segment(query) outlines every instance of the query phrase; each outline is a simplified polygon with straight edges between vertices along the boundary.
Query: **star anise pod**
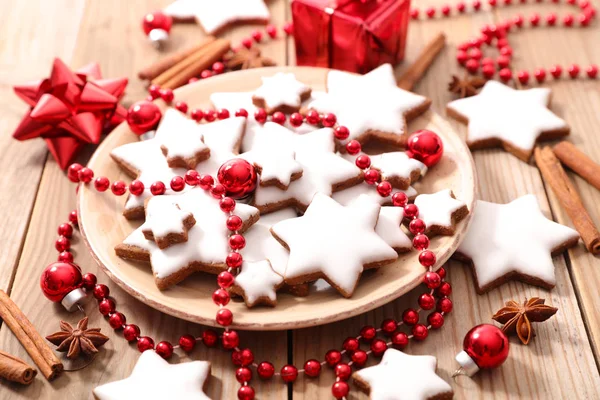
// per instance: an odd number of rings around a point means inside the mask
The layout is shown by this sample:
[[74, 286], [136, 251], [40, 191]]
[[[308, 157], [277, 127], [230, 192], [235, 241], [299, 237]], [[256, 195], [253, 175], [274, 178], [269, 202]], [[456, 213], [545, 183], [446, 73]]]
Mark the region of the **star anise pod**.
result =
[[226, 54], [224, 58], [226, 67], [231, 70], [236, 70], [256, 68], [272, 66], [276, 65], [274, 61], [268, 58], [262, 57], [259, 49], [255, 48], [248, 49], [244, 47], [240, 47], [237, 51]]
[[505, 325], [501, 328], [507, 335], [516, 334], [523, 344], [527, 345], [535, 334], [530, 322], [542, 322], [553, 316], [558, 310], [557, 308], [545, 305], [545, 299], [535, 297], [528, 300], [526, 298], [522, 305], [512, 300], [507, 302], [503, 308], [496, 312], [492, 318], [496, 321]]
[[451, 82], [448, 85], [448, 90], [453, 93], [458, 95], [459, 98], [463, 98], [472, 96], [477, 94], [478, 90], [486, 84], [486, 80], [480, 77], [474, 76], [465, 76], [465, 78], [461, 79], [454, 75], [453, 74]]
[[53, 334], [46, 337], [47, 340], [57, 346], [57, 351], [62, 352], [67, 352], [67, 358], [71, 359], [75, 359], [82, 353], [87, 356], [91, 356], [98, 352], [97, 348], [105, 344], [110, 338], [100, 333], [101, 328], [88, 328], [88, 316], [78, 322], [76, 328], [64, 321], [60, 321], [60, 326], [61, 330]]

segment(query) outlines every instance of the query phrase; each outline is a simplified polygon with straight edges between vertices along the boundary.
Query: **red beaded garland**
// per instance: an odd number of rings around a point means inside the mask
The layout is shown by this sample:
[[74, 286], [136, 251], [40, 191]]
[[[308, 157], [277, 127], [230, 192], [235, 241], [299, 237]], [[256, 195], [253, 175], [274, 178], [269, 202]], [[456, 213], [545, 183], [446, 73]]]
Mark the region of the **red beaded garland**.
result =
[[62, 223], [64, 224], [59, 225], [58, 230], [58, 234], [63, 236], [67, 238], [71, 238], [72, 237], [73, 229], [72, 225], [67, 223]]
[[340, 363], [335, 366], [334, 370], [335, 374], [339, 379], [344, 380], [344, 381], [349, 379], [352, 373], [352, 369], [349, 365], [344, 363]]
[[229, 288], [233, 283], [235, 278], [232, 274], [226, 271], [222, 271], [217, 277], [217, 282], [220, 287], [225, 288]]
[[109, 298], [105, 298], [100, 301], [100, 302], [98, 307], [99, 311], [102, 315], [106, 316], [110, 313], [112, 313], [115, 311], [116, 307], [115, 301]]
[[298, 371], [296, 367], [288, 364], [289, 365], [284, 365], [281, 370], [280, 375], [283, 381], [287, 383], [289, 383], [293, 382], [297, 379], [298, 373]]
[[412, 332], [414, 338], [418, 341], [422, 341], [426, 339], [428, 335], [428, 330], [426, 326], [422, 324], [418, 324], [413, 327]]
[[241, 386], [238, 390], [238, 391], [237, 395], [239, 400], [251, 400], [255, 398], [255, 393], [254, 389], [250, 386]]
[[397, 332], [392, 335], [392, 343], [396, 348], [400, 349], [404, 349], [408, 344], [408, 336], [406, 333], [402, 332]]
[[393, 319], [386, 319], [382, 322], [381, 326], [381, 330], [386, 334], [390, 335], [396, 331], [397, 327], [397, 322]]
[[339, 382], [335, 382], [332, 386], [332, 395], [337, 399], [341, 399], [345, 397], [349, 392], [349, 386], [346, 382], [342, 381], [337, 381]]
[[117, 312], [109, 315], [109, 325], [114, 329], [120, 329], [125, 325], [126, 319], [125, 315], [119, 312]]
[[229, 330], [224, 332], [223, 331], [222, 340], [222, 344], [225, 349], [232, 349], [238, 346], [239, 344], [239, 336], [237, 332], [233, 330]]
[[419, 306], [423, 309], [426, 310], [430, 310], [434, 308], [436, 304], [435, 299], [432, 295], [428, 293], [424, 293], [419, 297], [418, 302]]
[[326, 353], [325, 358], [325, 360], [328, 365], [332, 367], [336, 365], [340, 362], [342, 357], [341, 352], [340, 352], [336, 350], [330, 350]]
[[365, 326], [360, 330], [360, 335], [364, 341], [369, 342], [373, 340], [376, 337], [377, 333], [376, 329], [372, 326]]
[[80, 164], [78, 163], [74, 163], [68, 166], [67, 175], [68, 179], [75, 183], [79, 182], [79, 171], [84, 167]]
[[359, 342], [356, 338], [350, 337], [343, 342], [343, 349], [351, 353], [359, 349], [360, 346]]
[[71, 252], [67, 251], [64, 251], [59, 254], [57, 261], [64, 262], [72, 263], [74, 259], [73, 255]]
[[257, 372], [260, 378], [263, 379], [269, 379], [273, 377], [275, 370], [274, 365], [269, 362], [262, 362], [258, 365], [257, 369]]
[[[218, 337], [217, 333], [213, 330], [209, 329], [202, 333], [202, 342], [208, 347], [215, 347], [218, 341]], [[223, 344], [225, 348], [225, 337], [227, 337], [227, 345], [234, 344], [232, 348], [237, 346], [237, 343], [234, 342], [238, 334], [234, 331], [226, 331], [223, 335]], [[239, 337], [238, 340], [239, 342]]]
[[126, 186], [125, 182], [119, 180], [114, 182], [111, 186], [111, 190], [114, 195], [119, 196], [125, 194], [126, 190]]
[[123, 332], [124, 337], [127, 341], [131, 342], [135, 340], [139, 337], [140, 333], [140, 328], [136, 325], [132, 324], [128, 324], [124, 327]]
[[60, 236], [55, 242], [55, 247], [57, 251], [61, 252], [66, 251], [70, 249], [70, 240], [64, 236]]
[[361, 350], [356, 350], [351, 356], [352, 361], [356, 364], [356, 365], [361, 366], [365, 365], [368, 359], [368, 355], [365, 351]]
[[427, 320], [429, 324], [434, 329], [438, 329], [443, 326], [444, 322], [444, 318], [442, 314], [438, 312], [434, 312], [430, 314], [429, 314], [427, 318]]
[[223, 308], [219, 310], [218, 309], [216, 316], [216, 321], [219, 325], [226, 326], [230, 326], [233, 321], [233, 315], [232, 313], [229, 309]]
[[144, 336], [142, 337], [137, 338], [137, 346], [139, 351], [142, 352], [153, 349], [154, 347], [154, 340], [148, 336]]
[[419, 314], [413, 309], [409, 309], [404, 310], [402, 317], [403, 322], [408, 325], [414, 325], [418, 323], [419, 319]]
[[375, 339], [371, 344], [370, 348], [373, 354], [378, 357], [383, 355], [383, 354], [387, 349], [387, 345], [385, 341], [381, 339]]
[[196, 343], [196, 339], [192, 335], [188, 334], [185, 334], [180, 337], [179, 341], [179, 345], [182, 350], [186, 352], [192, 352], [195, 347]]
[[224, 306], [228, 304], [230, 300], [230, 297], [229, 292], [223, 289], [218, 289], [213, 292], [213, 293], [212, 297], [213, 301], [216, 305]]
[[314, 359], [313, 359], [306, 361], [306, 362], [304, 366], [305, 373], [308, 377], [312, 377], [313, 378], [318, 377], [321, 371], [321, 365], [319, 361]]
[[230, 252], [226, 258], [226, 263], [228, 267], [234, 268], [238, 268], [242, 265], [243, 259], [242, 255], [240, 253], [236, 252]]
[[157, 182], [152, 183], [150, 187], [150, 192], [151, 190], [152, 195], [156, 196], [164, 194], [166, 190], [166, 187], [164, 183], [159, 181], [155, 181]]
[[236, 374], [236, 380], [241, 383], [249, 382], [252, 378], [252, 372], [249, 368], [245, 367], [241, 367], [236, 370], [235, 376]]
[[86, 289], [86, 291], [88, 291], [93, 290], [93, 289], [97, 282], [97, 278], [94, 274], [90, 273], [84, 273], [82, 277], [82, 287]]
[[129, 188], [130, 193], [135, 196], [139, 196], [143, 194], [145, 187], [143, 183], [139, 180], [136, 179], [130, 183]]
[[101, 300], [108, 297], [110, 293], [109, 287], [103, 284], [96, 284], [93, 290], [93, 294], [96, 299]]

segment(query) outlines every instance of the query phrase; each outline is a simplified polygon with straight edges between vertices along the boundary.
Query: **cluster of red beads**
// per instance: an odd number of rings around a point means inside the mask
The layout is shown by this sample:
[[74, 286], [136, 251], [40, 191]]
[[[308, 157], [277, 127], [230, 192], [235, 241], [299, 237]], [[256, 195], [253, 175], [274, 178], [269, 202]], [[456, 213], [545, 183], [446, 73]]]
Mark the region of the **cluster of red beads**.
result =
[[[84, 288], [92, 293], [99, 303], [99, 312], [108, 317], [109, 323], [115, 330], [122, 329], [124, 337], [131, 342], [136, 340], [139, 351], [153, 349], [164, 358], [169, 358], [177, 346], [186, 352], [192, 351], [199, 340], [209, 347], [215, 347], [220, 339], [223, 349], [231, 351], [232, 362], [237, 367], [236, 378], [241, 384], [238, 394], [240, 400], [252, 400], [255, 396], [255, 391], [250, 385], [253, 367], [260, 379], [269, 379], [278, 375], [286, 383], [294, 382], [301, 373], [311, 378], [319, 377], [322, 366], [327, 365], [335, 369], [336, 380], [332, 387], [332, 393], [335, 398], [344, 398], [349, 392], [348, 380], [352, 373], [352, 366], [361, 367], [365, 365], [370, 355], [380, 358], [388, 347], [403, 349], [411, 339], [421, 341], [427, 338], [429, 330], [440, 328], [444, 322], [444, 315], [452, 310], [452, 302], [448, 297], [451, 292], [451, 285], [444, 281], [446, 271], [442, 267], [436, 272], [432, 270], [436, 262], [436, 255], [429, 249], [429, 238], [424, 234], [426, 227], [424, 221], [418, 218], [419, 211], [416, 205], [409, 204], [406, 194], [400, 191], [394, 193], [390, 182], [382, 181], [379, 171], [370, 168], [371, 162], [369, 155], [361, 154], [361, 144], [355, 140], [350, 140], [344, 146], [347, 154], [356, 155], [355, 164], [363, 171], [365, 182], [376, 187], [377, 192], [383, 197], [391, 196], [393, 206], [403, 207], [409, 230], [413, 235], [413, 247], [420, 252], [417, 259], [426, 270], [423, 281], [429, 290], [421, 295], [418, 300], [419, 308], [405, 310], [400, 321], [385, 319], [379, 328], [368, 326], [362, 328], [358, 336], [347, 338], [343, 343], [341, 350], [330, 349], [324, 356], [324, 362], [313, 359], [306, 361], [302, 369], [292, 365], [284, 365], [278, 373], [273, 364], [266, 361], [254, 363], [254, 353], [249, 349], [240, 349], [238, 332], [229, 328], [233, 321], [233, 313], [226, 307], [230, 300], [228, 289], [234, 284], [234, 275], [242, 264], [243, 258], [239, 251], [245, 247], [245, 239], [239, 231], [243, 220], [235, 214], [236, 201], [226, 195], [226, 188], [209, 175], [200, 175], [196, 170], [188, 170], [183, 177], [177, 176], [172, 179], [169, 185], [174, 192], [182, 191], [186, 185], [201, 187], [217, 200], [222, 211], [227, 214], [226, 225], [230, 233], [229, 240], [230, 252], [225, 261], [228, 269], [217, 276], [218, 287], [212, 295], [213, 302], [219, 307], [215, 317], [216, 322], [225, 328], [221, 336], [209, 328], [198, 337], [187, 334], [180, 337], [178, 345], [163, 341], [155, 345], [153, 339], [147, 336], [141, 336], [138, 325], [126, 324], [126, 317], [116, 310], [116, 305], [106, 285], [96, 283], [96, 277], [89, 273], [84, 275]], [[338, 124], [335, 114], [321, 114], [311, 109], [304, 115], [295, 112], [288, 117], [279, 111], [269, 116], [264, 109], [257, 109], [253, 116], [260, 124], [270, 120], [283, 125], [287, 120], [294, 128], [306, 123], [313, 125], [333, 128], [335, 138], [341, 142], [349, 138], [349, 129]], [[93, 183], [95, 189], [104, 193], [110, 186], [113, 194], [120, 196], [128, 190], [133, 195], [141, 195], [145, 188], [141, 181], [133, 180], [128, 187], [123, 181], [116, 181], [111, 185], [107, 177], [97, 177]], [[227, 109], [203, 111], [195, 108], [189, 112], [191, 118], [198, 122], [229, 118], [231, 114]], [[91, 183], [94, 177], [93, 170], [73, 163], [68, 170], [68, 178], [74, 182]], [[172, 91], [151, 87], [151, 96], [160, 97], [183, 113], [188, 113], [187, 103], [175, 101]], [[163, 195], [166, 190], [166, 183], [158, 181], [151, 185], [150, 191], [152, 195]], [[239, 108], [233, 115], [240, 117], [248, 117], [248, 111]], [[72, 234], [72, 225], [70, 230], [62, 225], [59, 229], [59, 235]], [[420, 311], [431, 311], [424, 322], [420, 320]], [[70, 218], [71, 224], [77, 223], [77, 213], [73, 211]], [[361, 349], [361, 342], [369, 346], [366, 350]], [[408, 333], [399, 329], [403, 326], [408, 327]]]
[[[492, 79], [497, 73], [500, 81], [507, 82], [516, 78], [521, 85], [528, 85], [532, 76], [539, 83], [543, 83], [549, 73], [555, 80], [567, 75], [572, 79], [584, 76], [579, 65], [575, 64], [564, 67], [559, 65], [555, 65], [547, 69], [543, 68], [537, 68], [532, 71], [520, 70], [515, 73], [511, 68], [513, 51], [508, 39], [510, 33], [527, 27], [534, 28], [541, 26], [552, 27], [562, 26], [567, 28], [576, 26], [587, 27], [596, 15], [596, 10], [588, 0], [567, 0], [566, 3], [577, 6], [580, 12], [578, 15], [566, 14], [560, 20], [554, 11], [543, 17], [536, 13], [526, 18], [521, 15], [517, 15], [500, 23], [484, 26], [477, 37], [459, 44], [456, 55], [456, 61], [472, 74], [481, 73], [486, 79]], [[439, 14], [445, 17], [450, 16], [452, 9], [448, 6], [442, 6], [438, 12], [434, 7], [426, 10], [427, 17], [432, 18]], [[597, 65], [591, 65], [585, 68], [585, 77], [595, 80], [599, 72]], [[497, 58], [485, 57], [482, 50], [484, 46], [495, 47], [498, 52]], [[458, 3], [455, 8], [458, 14], [464, 13], [466, 9], [465, 3]], [[474, 11], [480, 11], [482, 2], [475, 0], [470, 7]], [[488, 5], [493, 8], [501, 4], [496, 0], [488, 0]], [[419, 18], [419, 12], [416, 8], [411, 11], [412, 18]], [[503, 0], [502, 4], [506, 6], [513, 4], [512, 0]], [[559, 0], [550, 0], [554, 3], [559, 3]], [[519, 3], [526, 3], [526, 0], [520, 0]], [[535, 0], [536, 4], [542, 0]], [[562, 75], [565, 70], [567, 74]]]

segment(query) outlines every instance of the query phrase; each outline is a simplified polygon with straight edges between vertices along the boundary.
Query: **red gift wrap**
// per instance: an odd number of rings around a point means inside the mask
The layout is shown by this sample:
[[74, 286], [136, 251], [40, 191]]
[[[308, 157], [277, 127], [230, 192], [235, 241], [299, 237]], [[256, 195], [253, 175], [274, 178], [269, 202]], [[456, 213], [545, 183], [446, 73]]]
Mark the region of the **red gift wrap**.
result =
[[293, 0], [291, 5], [294, 27], [297, 65], [325, 67], [360, 73], [365, 73], [384, 63], [398, 64], [404, 58], [409, 16], [410, 0]]

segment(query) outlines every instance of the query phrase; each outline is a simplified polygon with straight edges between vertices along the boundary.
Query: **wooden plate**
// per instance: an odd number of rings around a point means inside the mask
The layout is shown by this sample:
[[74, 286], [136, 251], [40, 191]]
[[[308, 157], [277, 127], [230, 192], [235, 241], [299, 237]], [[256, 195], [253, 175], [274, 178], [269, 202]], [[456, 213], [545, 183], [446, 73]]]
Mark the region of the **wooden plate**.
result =
[[[93, 256], [109, 277], [134, 297], [156, 309], [186, 320], [213, 326], [216, 308], [210, 297], [216, 287], [215, 276], [196, 274], [178, 285], [165, 291], [160, 291], [156, 288], [150, 266], [125, 261], [115, 255], [114, 247], [139, 225], [140, 221], [129, 222], [121, 214], [126, 196], [118, 197], [82, 186], [78, 198], [79, 218], [82, 235]], [[232, 301], [229, 306], [235, 315], [233, 328], [252, 330], [273, 330], [302, 328], [333, 322], [366, 312], [397, 298], [421, 283], [423, 268], [417, 261], [417, 252], [413, 251], [403, 255], [395, 263], [365, 274], [352, 298], [346, 299], [333, 290], [317, 291], [303, 298], [282, 293], [278, 295], [278, 304], [275, 308], [261, 307], [249, 309], [241, 302]], [[469, 151], [463, 142], [440, 116], [430, 111], [409, 124], [409, 131], [426, 128], [438, 133], [444, 141], [445, 152], [441, 162], [431, 170], [415, 187], [421, 193], [432, 193], [449, 187], [472, 211], [475, 198], [475, 182], [474, 165]], [[256, 69], [227, 74], [186, 86], [176, 91], [176, 98], [187, 102], [190, 108], [209, 108], [209, 94], [219, 91], [248, 91], [261, 85], [260, 76], [269, 76], [278, 71], [293, 71], [300, 81], [307, 83], [315, 90], [325, 90], [327, 69], [303, 67], [280, 67], [265, 69]], [[103, 141], [87, 165], [95, 171], [96, 176], [107, 176], [112, 181], [119, 179], [131, 181], [109, 157], [111, 150], [120, 145], [138, 140], [124, 122]], [[470, 216], [458, 225], [456, 234], [451, 237], [435, 237], [431, 243], [431, 248], [437, 255], [439, 267], [446, 261], [459, 245], [470, 220]]]

